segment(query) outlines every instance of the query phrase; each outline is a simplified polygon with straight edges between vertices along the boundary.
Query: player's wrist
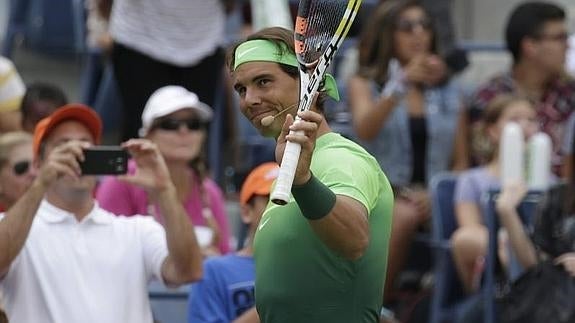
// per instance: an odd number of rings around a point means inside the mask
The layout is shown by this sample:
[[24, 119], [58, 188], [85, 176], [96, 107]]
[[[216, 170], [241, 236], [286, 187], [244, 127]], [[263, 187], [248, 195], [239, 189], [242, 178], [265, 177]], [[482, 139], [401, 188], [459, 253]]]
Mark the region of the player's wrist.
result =
[[328, 215], [333, 208], [336, 202], [336, 195], [324, 184], [312, 174], [311, 175], [310, 179], [302, 185], [296, 185], [292, 186], [292, 193], [301, 211], [303, 216], [310, 220], [318, 220]]

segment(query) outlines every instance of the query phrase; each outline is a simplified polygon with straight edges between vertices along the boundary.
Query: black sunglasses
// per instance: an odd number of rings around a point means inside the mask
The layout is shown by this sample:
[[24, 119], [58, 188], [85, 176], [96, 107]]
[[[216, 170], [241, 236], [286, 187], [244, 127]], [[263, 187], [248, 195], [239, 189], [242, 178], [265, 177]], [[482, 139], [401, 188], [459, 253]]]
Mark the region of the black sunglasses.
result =
[[175, 131], [179, 130], [182, 125], [186, 126], [188, 130], [203, 130], [207, 128], [208, 123], [195, 118], [189, 119], [164, 119], [158, 122], [152, 129], [160, 129], [170, 131]]
[[432, 26], [431, 20], [427, 18], [422, 18], [424, 19], [412, 20], [402, 19], [397, 22], [396, 27], [399, 31], [411, 33], [415, 31], [416, 27], [421, 27], [422, 29], [427, 31], [431, 29], [431, 24]]
[[29, 161], [18, 161], [20, 162], [16, 162], [13, 166], [13, 171], [15, 175], [20, 176], [25, 174], [29, 171], [31, 164], [31, 162]]

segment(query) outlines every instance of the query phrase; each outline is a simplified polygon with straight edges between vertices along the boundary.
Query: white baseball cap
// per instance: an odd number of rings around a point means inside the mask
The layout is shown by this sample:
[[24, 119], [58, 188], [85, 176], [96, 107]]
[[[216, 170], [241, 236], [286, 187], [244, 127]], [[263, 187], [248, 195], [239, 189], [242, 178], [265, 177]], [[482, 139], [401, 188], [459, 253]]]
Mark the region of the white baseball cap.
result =
[[196, 94], [180, 86], [170, 85], [158, 89], [151, 95], [146, 104], [141, 117], [142, 127], [139, 131], [139, 135], [143, 137], [147, 135], [154, 120], [162, 117], [182, 109], [190, 109], [194, 110], [202, 121], [211, 121], [213, 114], [212, 109], [206, 104], [201, 102]]

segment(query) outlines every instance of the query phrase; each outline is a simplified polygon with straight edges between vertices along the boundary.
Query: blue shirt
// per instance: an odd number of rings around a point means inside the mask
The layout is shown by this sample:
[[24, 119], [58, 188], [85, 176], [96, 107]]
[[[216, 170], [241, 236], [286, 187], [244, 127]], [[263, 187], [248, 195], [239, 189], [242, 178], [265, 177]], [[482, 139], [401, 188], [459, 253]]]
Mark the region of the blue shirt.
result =
[[204, 274], [202, 280], [191, 285], [188, 310], [188, 323], [220, 323], [231, 322], [255, 305], [254, 287], [255, 279], [255, 266], [253, 257], [241, 256], [235, 254], [218, 257], [208, 258], [204, 263]]
[[[427, 181], [439, 172], [448, 170], [453, 156], [455, 134], [459, 110], [462, 106], [460, 87], [452, 80], [444, 86], [425, 90], [425, 114], [428, 140], [426, 152], [425, 171]], [[368, 141], [360, 141], [363, 146], [376, 157], [392, 185], [405, 186], [409, 184], [412, 177], [413, 167], [412, 155], [413, 156], [409, 125], [409, 117], [405, 100], [401, 100], [393, 110], [375, 139]], [[374, 83], [372, 87], [374, 95], [380, 91]]]

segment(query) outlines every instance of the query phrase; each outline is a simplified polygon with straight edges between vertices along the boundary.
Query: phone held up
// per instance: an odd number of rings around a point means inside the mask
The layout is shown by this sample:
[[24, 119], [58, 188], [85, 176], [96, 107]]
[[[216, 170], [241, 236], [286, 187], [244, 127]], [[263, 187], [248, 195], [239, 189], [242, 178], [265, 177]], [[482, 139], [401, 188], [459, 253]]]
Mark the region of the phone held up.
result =
[[126, 150], [119, 146], [93, 146], [84, 150], [84, 154], [85, 160], [80, 164], [82, 175], [117, 175], [126, 174], [128, 169], [128, 160], [129, 156]]

